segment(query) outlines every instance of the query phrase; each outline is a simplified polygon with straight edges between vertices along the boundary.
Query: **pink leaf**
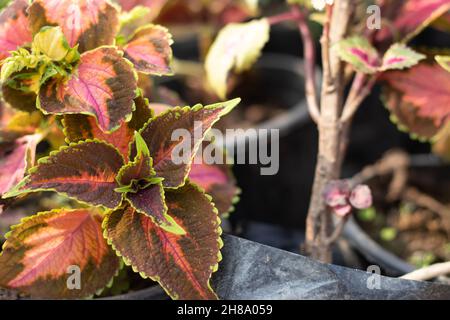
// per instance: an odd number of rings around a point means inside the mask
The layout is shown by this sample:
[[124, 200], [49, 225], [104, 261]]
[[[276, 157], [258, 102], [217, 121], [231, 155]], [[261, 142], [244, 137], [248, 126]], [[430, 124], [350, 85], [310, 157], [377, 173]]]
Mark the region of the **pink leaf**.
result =
[[0, 18], [0, 61], [10, 55], [9, 51], [14, 51], [25, 44], [32, 42], [32, 34], [28, 25], [28, 19], [26, 11], [28, 7], [28, 1], [24, 0], [15, 0], [1, 13]]
[[0, 144], [0, 195], [4, 194], [21, 181], [25, 175], [28, 168], [34, 164], [36, 147], [42, 137], [39, 133], [34, 135], [29, 135], [21, 138], [12, 143], [4, 143]]
[[132, 68], [115, 47], [102, 47], [95, 50], [89, 51], [81, 55], [81, 60], [77, 70], [68, 82], [62, 82], [55, 79], [45, 84], [41, 89], [39, 97], [40, 108], [46, 113], [53, 114], [68, 114], [75, 113], [90, 114], [96, 116], [100, 128], [106, 132], [111, 132], [118, 128], [132, 113], [137, 81]]

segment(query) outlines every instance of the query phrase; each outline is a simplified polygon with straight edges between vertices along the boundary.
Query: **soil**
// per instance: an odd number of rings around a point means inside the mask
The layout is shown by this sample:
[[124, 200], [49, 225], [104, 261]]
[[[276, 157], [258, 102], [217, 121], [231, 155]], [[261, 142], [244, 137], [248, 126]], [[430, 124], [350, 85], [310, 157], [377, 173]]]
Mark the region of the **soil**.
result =
[[445, 168], [410, 169], [408, 174], [407, 183], [403, 186], [398, 198], [393, 201], [386, 201], [392, 176], [378, 177], [369, 182], [373, 192], [375, 213], [371, 212], [359, 212], [356, 216], [363, 229], [383, 247], [417, 267], [427, 266], [433, 263], [450, 261], [450, 169]]

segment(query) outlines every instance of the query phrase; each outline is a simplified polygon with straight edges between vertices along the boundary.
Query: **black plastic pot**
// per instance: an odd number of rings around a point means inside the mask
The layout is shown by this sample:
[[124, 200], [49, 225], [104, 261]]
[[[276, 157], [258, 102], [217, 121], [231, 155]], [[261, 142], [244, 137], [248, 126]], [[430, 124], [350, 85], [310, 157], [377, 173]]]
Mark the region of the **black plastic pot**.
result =
[[[350, 218], [344, 229], [344, 236], [356, 250], [370, 262], [382, 267], [386, 273], [393, 276], [399, 276], [413, 271], [415, 267], [395, 255], [384, 248], [376, 242], [360, 227], [355, 219]], [[444, 164], [436, 157], [430, 154], [424, 155], [413, 155], [410, 160], [410, 168], [414, 170], [444, 168]]]
[[[367, 299], [450, 299], [450, 286], [436, 283], [405, 280], [381, 276], [374, 278], [374, 274], [333, 265], [323, 264], [311, 259], [298, 255], [233, 236], [224, 235], [223, 259], [218, 272], [214, 273], [212, 285], [219, 297], [224, 300], [233, 300], [248, 299], [252, 300], [267, 299]], [[164, 293], [157, 287], [105, 299], [125, 300], [136, 299], [141, 300], [164, 299]]]

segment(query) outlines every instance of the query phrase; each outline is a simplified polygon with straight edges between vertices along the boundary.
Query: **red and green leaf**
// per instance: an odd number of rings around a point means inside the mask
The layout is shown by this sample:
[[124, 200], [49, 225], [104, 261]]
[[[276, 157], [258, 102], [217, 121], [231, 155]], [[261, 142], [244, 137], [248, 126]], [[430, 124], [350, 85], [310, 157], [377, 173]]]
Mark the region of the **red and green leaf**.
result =
[[166, 75], [173, 74], [170, 65], [172, 57], [172, 51], [171, 46], [173, 42], [171, 35], [167, 29], [158, 25], [148, 25], [137, 30], [126, 46], [124, 47], [125, 57], [133, 63], [137, 71], [148, 74], [161, 75]]
[[403, 44], [393, 44], [385, 54], [383, 58], [382, 65], [380, 69], [382, 71], [390, 70], [395, 69], [402, 69], [409, 68], [415, 65], [420, 61], [426, 58], [426, 56], [418, 53]]
[[153, 170], [152, 163], [153, 163], [151, 157], [147, 155], [140, 155], [135, 158], [135, 160], [122, 167], [119, 172], [117, 176], [117, 180], [119, 185], [132, 188], [132, 184], [149, 178], [155, 175], [155, 171]]
[[167, 232], [180, 235], [186, 234], [186, 232], [168, 213], [168, 209], [165, 200], [165, 193], [161, 182], [149, 185], [143, 189], [139, 189], [137, 192], [128, 192], [125, 197], [136, 211], [149, 217], [160, 227]]
[[32, 41], [32, 34], [29, 25], [27, 10], [29, 3], [27, 0], [14, 0], [0, 15], [0, 61], [9, 56], [10, 56], [10, 52], [16, 50], [20, 47]]
[[82, 54], [80, 63], [76, 71], [69, 80], [54, 79], [46, 83], [41, 89], [39, 95], [39, 107], [44, 113], [55, 114], [71, 114], [76, 113], [94, 115], [102, 132], [112, 132], [131, 116], [133, 109], [133, 101], [136, 95], [137, 81], [132, 68], [115, 47], [102, 47]]
[[37, 145], [42, 138], [42, 135], [38, 134], [28, 135], [20, 138], [13, 142], [8, 142], [0, 143], [0, 196], [10, 190], [23, 179], [28, 169], [34, 165], [36, 148]]
[[[102, 219], [101, 214], [91, 209], [83, 209], [44, 212], [25, 219], [19, 225], [12, 227], [12, 231], [7, 235], [7, 239], [0, 257], [0, 286], [11, 288], [38, 298], [83, 298], [91, 296], [105, 287], [119, 270], [120, 260], [110, 248], [102, 235], [101, 223]], [[73, 266], [80, 268], [80, 289], [69, 289], [68, 284], [70, 273], [69, 268]]]
[[70, 46], [73, 47], [78, 44], [80, 52], [84, 52], [105, 45], [112, 45], [119, 28], [119, 13], [115, 6], [105, 0], [34, 0], [29, 9], [29, 15], [30, 23], [33, 33], [39, 32], [42, 27], [57, 25], [61, 27], [66, 38]]
[[52, 190], [66, 195], [77, 200], [97, 206], [102, 206], [113, 209], [120, 205], [122, 199], [122, 195], [114, 191], [118, 186], [116, 180], [116, 176], [120, 169], [124, 164], [123, 158], [117, 150], [111, 145], [98, 141], [89, 141], [89, 140], [61, 148], [59, 151], [51, 153], [50, 156], [39, 160], [38, 165], [30, 170], [30, 174], [13, 190], [4, 196], [9, 197], [24, 193], [49, 190]]
[[126, 264], [133, 266], [134, 270], [144, 276], [159, 282], [169, 295], [175, 299], [218, 299], [209, 284], [212, 273], [216, 271], [221, 258], [220, 249], [222, 245], [220, 223], [216, 210], [207, 196], [192, 185], [187, 184], [179, 189], [166, 192], [166, 201], [168, 208], [168, 213], [187, 233], [183, 235], [171, 233], [159, 227], [147, 216], [139, 213], [130, 207], [110, 213], [104, 221], [105, 235], [118, 254], [122, 256]]
[[438, 65], [420, 64], [407, 71], [397, 71], [386, 73], [382, 78], [388, 85], [385, 89], [385, 101], [388, 108], [400, 124], [419, 136], [427, 138], [434, 136], [441, 127], [448, 121], [450, 114], [450, 74]]
[[232, 211], [233, 205], [237, 200], [240, 190], [236, 185], [236, 181], [230, 168], [227, 164], [207, 164], [201, 157], [197, 156], [194, 162], [192, 163], [189, 175], [189, 180], [204, 189], [206, 193], [210, 195], [220, 215], [223, 216]]
[[377, 50], [370, 44], [368, 40], [362, 37], [351, 37], [341, 41], [336, 45], [336, 49], [341, 59], [352, 65], [359, 72], [371, 74], [376, 73], [380, 64], [380, 59]]
[[381, 8], [383, 18], [391, 22], [385, 25], [376, 35], [376, 43], [383, 43], [387, 41], [392, 41], [392, 38], [406, 42], [410, 40], [439, 17], [450, 10], [450, 2], [447, 0], [409, 0], [405, 1], [391, 0], [386, 0]]
[[[172, 108], [150, 120], [149, 122], [140, 132], [148, 147], [153, 160], [153, 166], [158, 177], [164, 178], [163, 183], [164, 187], [175, 188], [183, 185], [189, 173], [191, 164], [205, 136], [212, 126], [223, 116], [232, 110], [240, 101], [240, 99], [235, 99], [230, 101], [207, 106], [198, 105], [191, 108], [187, 107], [181, 108]], [[181, 143], [190, 145], [190, 150], [186, 150], [187, 154], [182, 155], [185, 161], [175, 163], [172, 158], [172, 154], [174, 150]], [[186, 130], [190, 135], [192, 141], [186, 142], [182, 140], [186, 137], [182, 137], [178, 140], [172, 140], [172, 135], [176, 129]], [[195, 132], [199, 133], [194, 137]]]
[[116, 131], [109, 133], [103, 132], [99, 127], [94, 117], [80, 114], [73, 114], [65, 115], [63, 121], [65, 135], [68, 142], [77, 142], [90, 139], [98, 139], [109, 143], [116, 147], [119, 150], [126, 160], [128, 160], [129, 149], [129, 145], [133, 139], [135, 131], [141, 129], [152, 116], [152, 111], [149, 107], [147, 100], [141, 97], [135, 99], [136, 110], [133, 113], [131, 121], [122, 124]]

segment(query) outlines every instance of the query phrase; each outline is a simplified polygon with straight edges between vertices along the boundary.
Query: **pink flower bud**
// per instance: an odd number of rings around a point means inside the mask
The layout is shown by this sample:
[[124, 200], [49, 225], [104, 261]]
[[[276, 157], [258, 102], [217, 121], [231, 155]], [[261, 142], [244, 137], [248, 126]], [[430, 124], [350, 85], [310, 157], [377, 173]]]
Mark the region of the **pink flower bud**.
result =
[[333, 213], [337, 215], [337, 216], [344, 217], [351, 213], [352, 209], [351, 205], [349, 204], [345, 204], [347, 205], [340, 205], [333, 207], [332, 208]]
[[348, 204], [348, 199], [350, 195], [350, 187], [347, 181], [341, 180], [336, 180], [330, 182], [326, 187], [323, 194], [325, 201], [328, 206], [333, 208], [339, 206], [344, 206]]
[[358, 185], [352, 190], [350, 198], [350, 202], [352, 206], [358, 209], [366, 209], [372, 206], [372, 194], [370, 188], [366, 185]]

